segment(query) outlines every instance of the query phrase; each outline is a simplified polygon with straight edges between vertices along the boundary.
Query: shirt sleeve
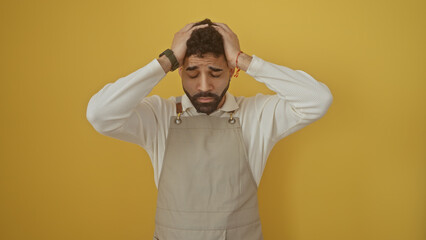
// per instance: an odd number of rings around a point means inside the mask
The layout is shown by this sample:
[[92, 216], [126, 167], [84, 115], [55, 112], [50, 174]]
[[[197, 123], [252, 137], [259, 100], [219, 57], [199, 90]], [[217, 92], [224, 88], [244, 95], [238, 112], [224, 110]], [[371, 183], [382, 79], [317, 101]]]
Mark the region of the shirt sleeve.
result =
[[[265, 61], [253, 54], [253, 58], [246, 72], [258, 81], [264, 83], [268, 88], [276, 93], [276, 95], [265, 95], [259, 94], [254, 98], [256, 115], [262, 129], [263, 137], [269, 140], [265, 141], [274, 144], [279, 140], [292, 133], [321, 118], [327, 111], [332, 102], [333, 97], [328, 87], [324, 84], [316, 80], [312, 76], [301, 70], [295, 70]], [[267, 153], [273, 146], [268, 146]]]
[[88, 104], [86, 114], [87, 119], [98, 132], [104, 135], [130, 142], [135, 143], [149, 149], [155, 140], [158, 126], [156, 113], [158, 115], [158, 105], [161, 105], [161, 99], [157, 96], [146, 97], [166, 74], [157, 60], [155, 59], [145, 66], [126, 76], [121, 78], [114, 82], [106, 84], [101, 90], [92, 96]]

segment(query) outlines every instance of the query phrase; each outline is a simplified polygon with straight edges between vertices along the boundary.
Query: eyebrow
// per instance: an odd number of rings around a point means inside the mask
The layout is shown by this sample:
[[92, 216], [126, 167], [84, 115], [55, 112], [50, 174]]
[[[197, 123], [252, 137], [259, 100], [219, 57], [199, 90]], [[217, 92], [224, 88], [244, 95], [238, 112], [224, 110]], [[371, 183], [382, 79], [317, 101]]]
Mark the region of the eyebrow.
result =
[[[215, 72], [219, 72], [224, 70], [223, 69], [210, 66], [209, 65], [209, 69], [210, 69]], [[199, 68], [198, 66], [190, 66], [185, 69], [187, 71], [191, 71], [195, 70]]]
[[223, 70], [224, 69], [217, 68], [210, 66], [209, 67], [210, 69], [215, 72], [219, 72]]

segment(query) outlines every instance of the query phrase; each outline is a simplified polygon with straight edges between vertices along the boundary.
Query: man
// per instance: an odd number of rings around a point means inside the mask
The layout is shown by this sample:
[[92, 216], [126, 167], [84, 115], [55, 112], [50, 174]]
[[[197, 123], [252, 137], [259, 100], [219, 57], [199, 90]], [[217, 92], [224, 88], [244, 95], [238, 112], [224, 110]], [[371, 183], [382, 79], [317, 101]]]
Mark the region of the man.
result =
[[[171, 47], [147, 65], [113, 83], [108, 84], [91, 98], [87, 110], [87, 118], [96, 130], [105, 135], [140, 145], [147, 151], [153, 164], [155, 181], [158, 191], [155, 222], [154, 239], [167, 240], [212, 240], [227, 239], [256, 240], [263, 239], [258, 211], [257, 190], [268, 156], [274, 144], [284, 137], [323, 117], [332, 102], [332, 96], [327, 86], [300, 70], [294, 70], [268, 62], [241, 52], [237, 35], [225, 24], [212, 22], [207, 19], [201, 22], [189, 24], [175, 34]], [[274, 91], [276, 95], [259, 94], [253, 97], [235, 97], [227, 91], [231, 78], [240, 69]], [[178, 68], [185, 95], [164, 99], [157, 96], [146, 97], [153, 88], [166, 74]]]

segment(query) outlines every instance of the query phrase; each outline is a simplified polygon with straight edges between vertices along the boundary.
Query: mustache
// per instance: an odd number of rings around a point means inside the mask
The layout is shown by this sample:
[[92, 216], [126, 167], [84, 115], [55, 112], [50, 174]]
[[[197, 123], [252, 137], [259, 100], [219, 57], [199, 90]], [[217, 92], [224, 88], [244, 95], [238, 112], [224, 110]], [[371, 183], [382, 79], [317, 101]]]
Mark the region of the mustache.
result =
[[200, 97], [211, 97], [217, 99], [221, 97], [213, 93], [209, 92], [201, 92], [199, 93], [198, 93], [192, 96], [193, 99], [196, 99]]

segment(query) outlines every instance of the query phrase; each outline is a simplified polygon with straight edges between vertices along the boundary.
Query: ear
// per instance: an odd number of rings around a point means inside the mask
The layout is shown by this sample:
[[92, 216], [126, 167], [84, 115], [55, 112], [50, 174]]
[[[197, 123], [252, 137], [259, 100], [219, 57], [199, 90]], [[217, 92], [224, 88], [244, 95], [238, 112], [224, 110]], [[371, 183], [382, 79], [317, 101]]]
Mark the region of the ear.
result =
[[183, 68], [181, 65], [178, 70], [179, 75], [182, 79], [182, 74]]

